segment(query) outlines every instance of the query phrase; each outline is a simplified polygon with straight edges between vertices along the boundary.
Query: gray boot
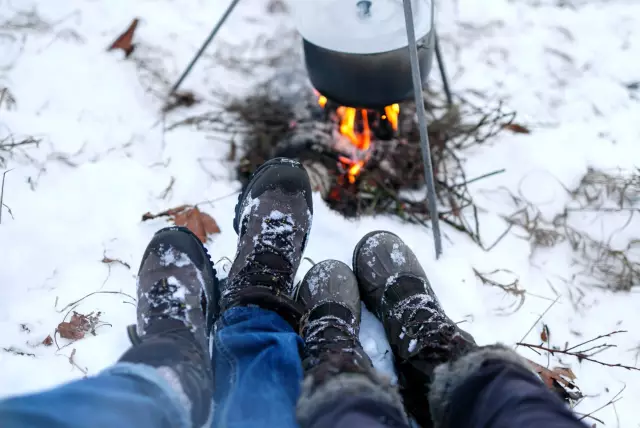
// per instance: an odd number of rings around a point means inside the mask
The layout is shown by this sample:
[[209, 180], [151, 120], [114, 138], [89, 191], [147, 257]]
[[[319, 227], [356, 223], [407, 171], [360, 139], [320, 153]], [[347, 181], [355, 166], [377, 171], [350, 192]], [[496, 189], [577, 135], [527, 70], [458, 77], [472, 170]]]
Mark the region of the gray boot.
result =
[[255, 305], [278, 313], [297, 330], [301, 311], [292, 298], [294, 277], [305, 249], [311, 225], [313, 211], [311, 190], [308, 176], [305, 170], [299, 162], [284, 158], [276, 158], [270, 160], [258, 168], [245, 189], [239, 197], [234, 220], [234, 228], [238, 234], [238, 242], [237, 251], [227, 279], [221, 289], [220, 312], [235, 306]]
[[461, 329], [446, 315], [430, 285], [426, 275], [414, 253], [398, 236], [386, 231], [374, 231], [362, 238], [354, 250], [353, 265], [362, 298], [368, 309], [378, 316], [383, 325], [394, 355], [401, 392], [407, 409], [422, 427], [431, 426], [431, 419], [426, 402], [434, 368], [441, 363], [458, 357], [476, 347], [473, 337]]
[[155, 368], [160, 376], [164, 378], [181, 399], [184, 409], [190, 416], [191, 427], [209, 426], [212, 413], [213, 377], [209, 352], [209, 333], [211, 326], [211, 307], [216, 297], [216, 276], [207, 251], [196, 236], [186, 228], [170, 227], [158, 231], [149, 244], [142, 258], [137, 281], [137, 325], [128, 329], [133, 346], [120, 358], [121, 362], [141, 364]]
[[306, 345], [303, 366], [305, 373], [305, 379], [297, 410], [298, 420], [303, 427], [329, 406], [341, 397], [350, 396], [365, 397], [393, 407], [398, 413], [400, 419], [406, 418], [400, 397], [395, 388], [384, 378], [377, 374], [368, 356], [364, 351], [358, 338], [360, 326], [360, 297], [356, 279], [350, 268], [344, 263], [334, 260], [326, 260], [313, 266], [303, 280], [298, 291], [297, 300], [306, 309], [301, 324], [301, 332]]

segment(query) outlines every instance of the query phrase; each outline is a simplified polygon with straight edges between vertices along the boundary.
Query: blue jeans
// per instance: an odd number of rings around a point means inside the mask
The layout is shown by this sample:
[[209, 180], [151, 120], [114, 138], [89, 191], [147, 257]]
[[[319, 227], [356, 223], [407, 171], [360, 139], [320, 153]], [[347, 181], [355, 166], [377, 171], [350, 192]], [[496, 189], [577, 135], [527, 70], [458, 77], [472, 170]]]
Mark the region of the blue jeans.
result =
[[[213, 424], [216, 428], [273, 427], [296, 427], [295, 410], [303, 375], [299, 353], [303, 345], [301, 338], [282, 318], [273, 312], [254, 307], [239, 307], [227, 310], [218, 321], [212, 338], [213, 355], [212, 362], [215, 372], [214, 417]], [[141, 364], [119, 363], [96, 376], [69, 383], [48, 391], [6, 399], [0, 403], [0, 428], [113, 428], [188, 428], [188, 416], [173, 390], [154, 368]]]

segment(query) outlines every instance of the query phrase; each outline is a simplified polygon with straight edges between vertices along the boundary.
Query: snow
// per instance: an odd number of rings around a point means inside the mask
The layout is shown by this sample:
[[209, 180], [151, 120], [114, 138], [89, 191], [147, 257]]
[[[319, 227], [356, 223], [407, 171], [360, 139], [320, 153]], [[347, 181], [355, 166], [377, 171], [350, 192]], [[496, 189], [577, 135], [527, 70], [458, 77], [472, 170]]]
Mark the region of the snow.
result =
[[179, 252], [171, 247], [164, 250], [161, 245], [160, 251], [162, 251], [161, 258], [161, 262], [163, 266], [174, 265], [178, 267], [185, 267], [191, 263], [187, 255]]
[[[74, 348], [74, 361], [93, 375], [114, 362], [129, 345], [124, 327], [135, 322], [135, 308], [121, 294], [97, 293], [77, 303], [76, 312], [100, 311], [102, 320], [111, 324], [63, 349], [38, 345], [64, 319], [63, 307], [94, 291], [135, 293], [135, 274], [141, 255], [154, 232], [169, 223], [163, 218], [140, 222], [141, 214], [199, 201], [201, 209], [214, 217], [223, 231], [207, 243], [215, 262], [234, 255], [237, 236], [231, 227], [239, 184], [235, 179], [227, 141], [185, 126], [163, 133], [159, 98], [182, 71], [228, 2], [156, 0], [94, 2], [87, 0], [23, 0], [15, 2], [0, 1], [0, 24], [21, 11], [34, 11], [52, 26], [12, 30], [14, 37], [0, 37], [0, 84], [9, 87], [18, 104], [12, 111], [0, 107], [0, 136], [33, 136], [43, 140], [38, 147], [25, 147], [7, 162], [4, 202], [0, 238], [0, 396], [38, 391], [84, 375], [67, 361]], [[502, 189], [520, 193], [551, 218], [569, 202], [564, 188], [574, 186], [590, 167], [631, 169], [640, 160], [640, 102], [632, 84], [640, 80], [640, 3], [632, 1], [462, 0], [440, 3], [437, 15], [438, 30], [455, 93], [489, 103], [502, 99], [532, 131], [531, 135], [501, 134], [491, 145], [473, 150], [465, 167], [469, 178], [506, 167], [506, 172], [474, 183], [471, 191], [484, 211], [480, 217], [484, 241], [491, 244], [507, 227], [502, 217], [515, 211]], [[305, 256], [317, 262], [328, 257], [350, 263], [353, 247], [368, 231], [386, 229], [398, 235], [416, 252], [443, 307], [454, 321], [474, 335], [479, 344], [529, 342], [538, 344], [542, 322], [549, 327], [553, 345], [575, 344], [614, 330], [628, 330], [605, 341], [617, 346], [597, 355], [599, 360], [636, 366], [640, 339], [639, 287], [616, 295], [601, 289], [567, 285], [575, 273], [570, 245], [564, 244], [531, 253], [529, 244], [515, 229], [488, 253], [446, 226], [443, 257], [435, 261], [430, 230], [386, 217], [346, 220], [326, 206], [318, 194], [314, 195], [314, 222]], [[638, 423], [634, 405], [640, 398], [640, 373], [583, 362], [567, 357], [547, 357], [519, 347], [518, 352], [542, 365], [570, 365], [586, 397], [575, 410], [586, 414], [607, 403], [626, 384], [621, 400], [593, 415], [610, 425], [633, 426]], [[260, 34], [283, 30], [288, 16], [265, 14], [265, 2], [244, 0], [213, 45], [231, 44], [240, 62]], [[209, 52], [183, 85], [205, 100], [188, 112], [204, 111], [215, 100], [210, 91], [218, 84], [240, 93], [250, 88], [250, 78], [224, 69]], [[391, 354], [381, 324], [364, 308], [360, 338], [377, 368], [392, 374]], [[507, 312], [515, 300], [497, 288], [480, 284], [471, 268], [485, 272], [507, 269], [526, 291], [523, 307]], [[135, 38], [141, 45], [130, 59], [105, 49], [136, 15], [142, 19]], [[583, 215], [574, 224], [595, 235], [618, 228], [620, 218]], [[615, 235], [621, 242], [633, 236], [635, 227]], [[125, 262], [131, 266], [100, 263], [104, 256]], [[21, 350], [36, 357], [15, 355], [3, 349]], [[178, 120], [183, 112], [169, 114], [168, 124]], [[303, 262], [299, 277], [311, 266]], [[432, 81], [440, 84], [434, 67]], [[538, 320], [556, 298], [560, 299]]]
[[399, 248], [399, 244], [393, 244], [393, 247], [390, 256], [393, 262], [396, 266], [401, 266], [406, 263], [406, 260]]

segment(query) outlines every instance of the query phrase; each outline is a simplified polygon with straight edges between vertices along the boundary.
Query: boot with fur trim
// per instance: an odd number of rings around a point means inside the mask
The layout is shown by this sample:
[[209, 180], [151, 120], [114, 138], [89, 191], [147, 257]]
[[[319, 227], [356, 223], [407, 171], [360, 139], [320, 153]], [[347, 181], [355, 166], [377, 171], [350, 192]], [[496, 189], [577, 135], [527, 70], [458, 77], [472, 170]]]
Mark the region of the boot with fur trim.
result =
[[306, 347], [303, 363], [305, 378], [297, 409], [298, 420], [302, 426], [308, 426], [316, 417], [343, 397], [350, 396], [362, 397], [390, 407], [400, 422], [406, 420], [400, 396], [388, 380], [378, 375], [373, 367], [370, 359], [363, 349], [358, 338], [360, 323], [360, 297], [355, 276], [347, 264], [334, 260], [327, 260], [317, 264], [307, 273], [299, 288], [297, 299], [306, 310], [301, 325], [301, 331]]
[[431, 427], [431, 419], [427, 398], [435, 366], [460, 356], [476, 347], [474, 340], [469, 334], [458, 328], [454, 322], [447, 317], [429, 283], [427, 277], [416, 256], [398, 236], [386, 231], [374, 231], [362, 238], [354, 250], [353, 265], [362, 298], [367, 307], [381, 320], [394, 355], [401, 393], [408, 411], [422, 427]]

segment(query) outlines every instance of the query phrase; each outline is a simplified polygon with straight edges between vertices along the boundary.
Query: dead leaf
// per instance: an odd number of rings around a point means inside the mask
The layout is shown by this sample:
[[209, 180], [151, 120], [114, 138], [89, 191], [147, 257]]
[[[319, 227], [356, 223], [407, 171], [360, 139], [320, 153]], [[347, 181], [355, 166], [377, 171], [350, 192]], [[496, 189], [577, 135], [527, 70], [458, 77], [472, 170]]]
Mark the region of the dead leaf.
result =
[[213, 234], [220, 233], [220, 230], [217, 224], [213, 218], [207, 214], [202, 212], [196, 207], [182, 212], [174, 217], [174, 223], [179, 226], [184, 226], [191, 230], [203, 243], [206, 243], [208, 235]]
[[569, 397], [575, 399], [582, 396], [580, 390], [573, 381], [576, 379], [575, 375], [569, 368], [561, 367], [556, 367], [552, 369], [547, 368], [527, 359], [534, 370], [541, 378], [546, 386], [553, 391], [559, 394], [566, 399]]
[[131, 268], [129, 264], [125, 262], [118, 259], [115, 259], [104, 256], [101, 262], [107, 264], [111, 264], [115, 263], [120, 264], [124, 266], [129, 269]]
[[61, 337], [70, 340], [78, 340], [84, 338], [87, 332], [95, 334], [95, 330], [100, 324], [100, 318], [101, 313], [99, 312], [94, 315], [93, 312], [86, 315], [78, 313], [74, 311], [72, 316], [68, 323], [64, 321], [58, 325], [57, 330]]
[[111, 44], [107, 50], [110, 51], [116, 49], [121, 49], [125, 52], [125, 57], [129, 57], [133, 51], [135, 47], [133, 43], [133, 37], [139, 21], [139, 19], [135, 18], [125, 32], [123, 33]]
[[61, 337], [66, 339], [73, 340], [78, 340], [84, 338], [85, 332], [79, 329], [75, 326], [68, 322], [62, 322], [58, 325], [57, 330]]
[[571, 368], [565, 367], [555, 367], [551, 370], [555, 373], [567, 378], [572, 381], [576, 379], [576, 377]]
[[522, 125], [515, 123], [504, 124], [503, 128], [511, 131], [515, 133], [526, 134], [530, 134], [531, 132], [528, 128]]
[[548, 343], [549, 341], [550, 332], [548, 326], [545, 324], [543, 324], [543, 327], [541, 332], [540, 337], [543, 342]]
[[53, 344], [53, 340], [50, 334], [43, 340], [42, 344], [46, 346], [51, 346]]
[[192, 232], [200, 239], [202, 243], [206, 243], [208, 235], [220, 233], [220, 229], [215, 220], [209, 215], [201, 211], [196, 207], [187, 205], [183, 205], [178, 207], [167, 210], [157, 214], [145, 213], [142, 217], [143, 221], [163, 216], [170, 216], [175, 225], [187, 227]]
[[190, 107], [196, 104], [200, 101], [193, 92], [189, 91], [182, 92], [175, 92], [171, 94], [169, 99], [165, 105], [161, 110], [166, 113], [171, 111], [179, 107]]

